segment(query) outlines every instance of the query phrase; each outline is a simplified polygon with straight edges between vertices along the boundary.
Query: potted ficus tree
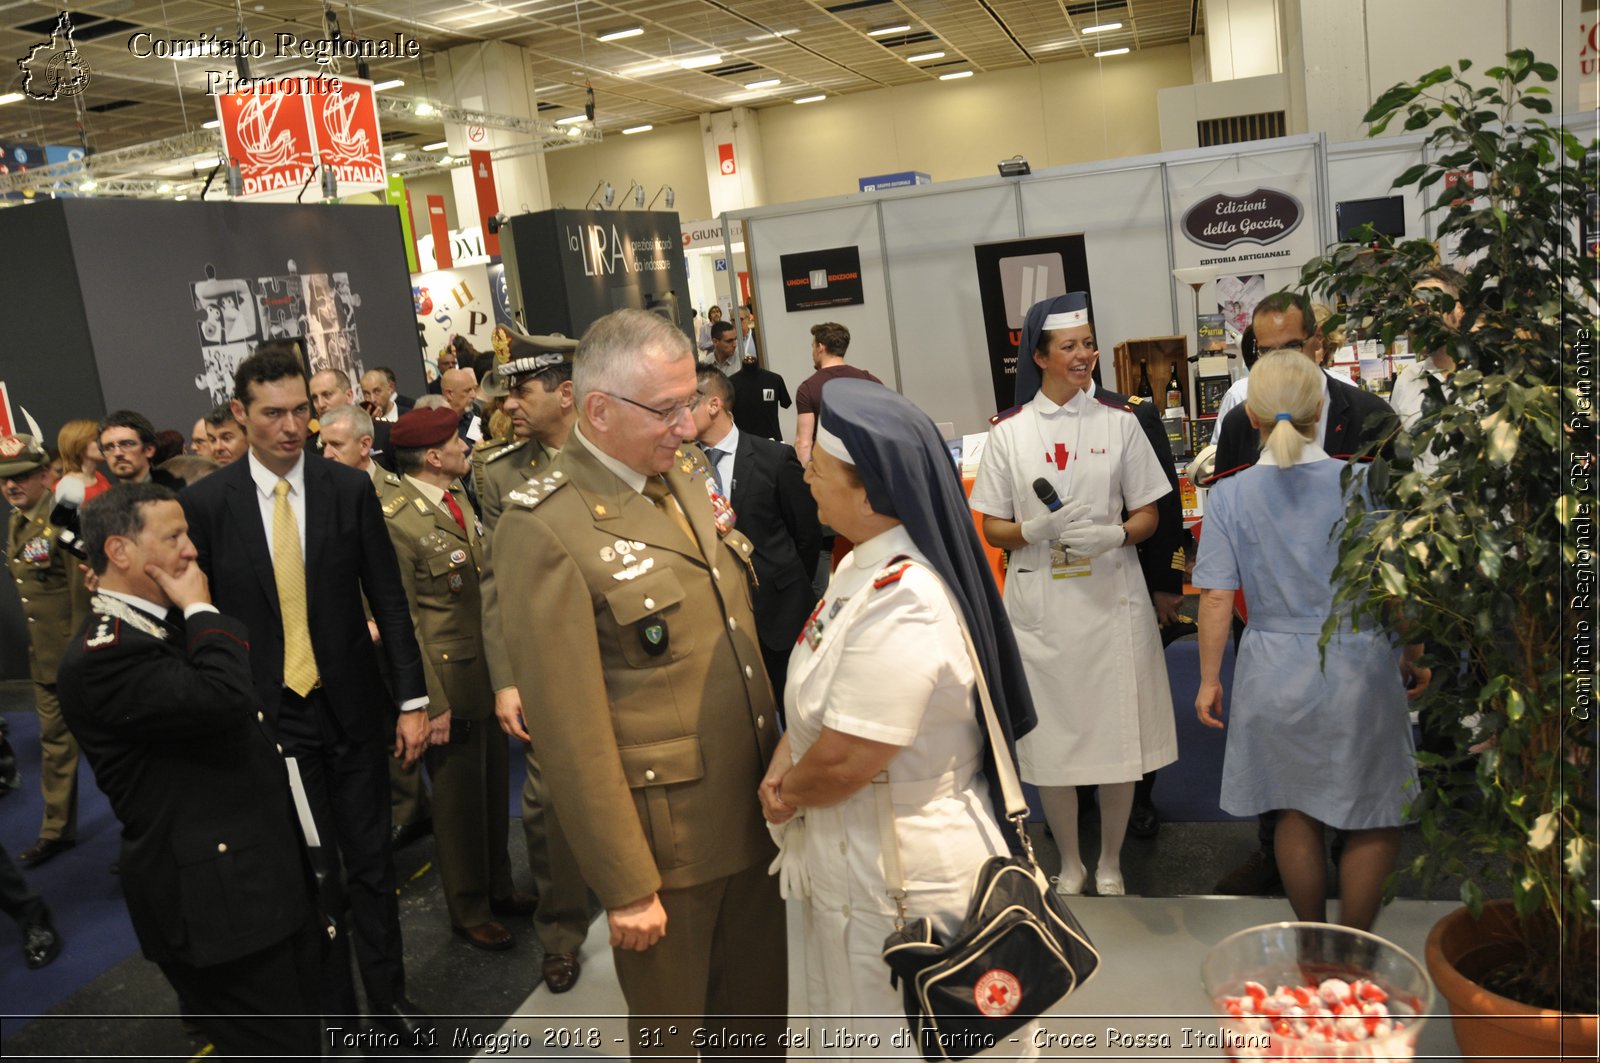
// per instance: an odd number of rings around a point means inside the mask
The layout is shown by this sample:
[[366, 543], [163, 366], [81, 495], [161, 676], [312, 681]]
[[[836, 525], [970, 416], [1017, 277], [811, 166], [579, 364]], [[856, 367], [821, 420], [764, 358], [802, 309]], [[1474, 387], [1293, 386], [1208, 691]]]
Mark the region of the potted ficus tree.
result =
[[[1386, 344], [1408, 335], [1413, 352], [1442, 352], [1455, 367], [1427, 384], [1422, 417], [1367, 467], [1371, 495], [1354, 497], [1342, 533], [1337, 600], [1352, 605], [1363, 623], [1400, 623], [1408, 640], [1425, 642], [1435, 682], [1418, 707], [1441, 752], [1418, 753], [1424, 790], [1416, 808], [1426, 849], [1410, 869], [1427, 884], [1457, 878], [1464, 908], [1438, 925], [1428, 941], [1429, 972], [1456, 1012], [1456, 1034], [1467, 1056], [1595, 1055], [1596, 983], [1595, 834], [1596, 762], [1591, 711], [1596, 590], [1585, 578], [1594, 568], [1595, 485], [1594, 448], [1596, 262], [1580, 238], [1580, 214], [1595, 205], [1594, 145], [1547, 121], [1556, 69], [1523, 50], [1477, 76], [1466, 59], [1384, 92], [1365, 115], [1374, 136], [1399, 119], [1408, 130], [1427, 130], [1425, 161], [1403, 172], [1394, 186], [1427, 188], [1439, 239], [1341, 245], [1303, 270], [1302, 286], [1342, 308], [1325, 326]], [[1537, 1016], [1554, 1022], [1545, 1047], [1474, 1046], [1474, 1038], [1502, 1030], [1493, 1020], [1467, 1019], [1504, 1003], [1519, 1017], [1505, 1024], [1514, 1035], [1533, 1034]], [[1415, 275], [1437, 261], [1441, 248], [1465, 276], [1458, 300], [1443, 289], [1413, 290]]]

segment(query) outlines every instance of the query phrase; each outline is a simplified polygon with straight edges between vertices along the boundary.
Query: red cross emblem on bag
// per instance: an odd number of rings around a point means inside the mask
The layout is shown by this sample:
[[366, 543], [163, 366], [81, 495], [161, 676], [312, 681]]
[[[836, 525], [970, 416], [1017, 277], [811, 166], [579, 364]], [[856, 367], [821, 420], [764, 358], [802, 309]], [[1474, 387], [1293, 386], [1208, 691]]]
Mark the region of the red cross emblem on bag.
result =
[[1012, 1014], [1021, 1004], [1022, 988], [1017, 978], [1008, 971], [996, 968], [988, 971], [977, 980], [974, 986], [975, 1007], [987, 1017], [1000, 1018]]

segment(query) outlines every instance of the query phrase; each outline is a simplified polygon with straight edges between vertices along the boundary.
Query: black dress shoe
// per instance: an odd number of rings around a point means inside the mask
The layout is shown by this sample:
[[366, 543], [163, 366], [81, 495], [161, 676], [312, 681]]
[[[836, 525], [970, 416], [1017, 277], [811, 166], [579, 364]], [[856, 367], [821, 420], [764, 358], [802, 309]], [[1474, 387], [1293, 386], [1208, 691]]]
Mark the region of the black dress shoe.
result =
[[562, 993], [571, 989], [575, 984], [581, 972], [581, 964], [577, 952], [547, 954], [544, 958], [541, 973], [543, 981], [552, 993]]
[[1135, 838], [1144, 839], [1152, 839], [1158, 835], [1160, 823], [1159, 816], [1153, 804], [1135, 804], [1132, 809], [1128, 823], [1128, 834]]
[[31, 868], [41, 865], [55, 856], [74, 847], [75, 839], [59, 838], [37, 840], [34, 846], [22, 851], [18, 855], [18, 860], [24, 867]]
[[61, 936], [55, 929], [49, 911], [45, 910], [24, 926], [24, 953], [26, 966], [31, 969], [38, 969], [52, 962], [60, 952], [63, 944]]
[[431, 818], [424, 818], [408, 824], [393, 826], [391, 834], [392, 848], [397, 850], [408, 846], [433, 832], [433, 826]]
[[401, 1046], [418, 1050], [427, 1050], [437, 1038], [434, 1032], [435, 1021], [422, 1012], [418, 1006], [407, 998], [401, 997], [394, 1002], [372, 1008], [370, 1017], [375, 1025], [400, 1038]]
[[537, 900], [535, 896], [514, 891], [510, 896], [490, 900], [491, 913], [500, 917], [531, 917], [537, 909]]

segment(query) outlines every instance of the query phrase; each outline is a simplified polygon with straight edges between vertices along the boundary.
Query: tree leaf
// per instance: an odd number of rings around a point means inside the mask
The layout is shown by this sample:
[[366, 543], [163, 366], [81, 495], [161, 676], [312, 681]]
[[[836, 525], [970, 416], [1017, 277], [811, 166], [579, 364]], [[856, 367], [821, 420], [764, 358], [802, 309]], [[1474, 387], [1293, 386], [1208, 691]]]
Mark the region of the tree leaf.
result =
[[1508, 419], [1503, 419], [1493, 426], [1488, 443], [1489, 448], [1488, 455], [1491, 462], [1496, 465], [1503, 466], [1508, 465], [1514, 458], [1517, 452], [1520, 434], [1519, 429]]
[[1581, 834], [1569, 840], [1566, 849], [1566, 855], [1563, 862], [1569, 874], [1575, 878], [1581, 879], [1587, 872], [1590, 857], [1591, 847], [1586, 839]]
[[1484, 898], [1482, 890], [1473, 879], [1466, 879], [1460, 887], [1460, 896], [1463, 903], [1467, 908], [1471, 917], [1476, 921], [1481, 915]]
[[[1394, 180], [1391, 187], [1396, 188], [1404, 187], [1417, 181], [1430, 168], [1428, 163], [1420, 163], [1410, 167]], [[1408, 121], [1407, 128], [1413, 128]]]
[[1545, 812], [1537, 818], [1528, 833], [1528, 847], [1535, 852], [1541, 852], [1548, 848], [1556, 839], [1558, 826], [1558, 818], [1556, 812]]

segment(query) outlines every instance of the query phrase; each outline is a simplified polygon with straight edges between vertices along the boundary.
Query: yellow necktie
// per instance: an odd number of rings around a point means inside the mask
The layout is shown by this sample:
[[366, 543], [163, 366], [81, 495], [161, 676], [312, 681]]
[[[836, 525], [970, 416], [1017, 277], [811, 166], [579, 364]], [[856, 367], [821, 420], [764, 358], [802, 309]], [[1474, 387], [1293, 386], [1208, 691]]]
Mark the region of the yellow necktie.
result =
[[283, 478], [276, 483], [273, 519], [273, 570], [278, 593], [284, 638], [284, 685], [304, 698], [320, 681], [309, 634], [305, 574], [297, 521], [287, 497], [291, 484]]
[[686, 516], [663, 478], [656, 476], [647, 479], [643, 492], [684, 534], [691, 545], [698, 546], [698, 541]]

